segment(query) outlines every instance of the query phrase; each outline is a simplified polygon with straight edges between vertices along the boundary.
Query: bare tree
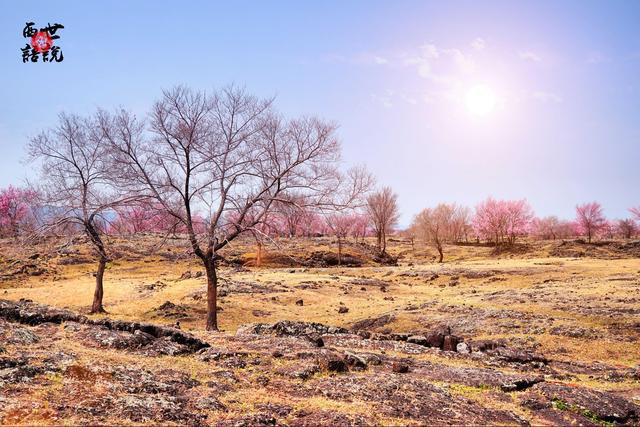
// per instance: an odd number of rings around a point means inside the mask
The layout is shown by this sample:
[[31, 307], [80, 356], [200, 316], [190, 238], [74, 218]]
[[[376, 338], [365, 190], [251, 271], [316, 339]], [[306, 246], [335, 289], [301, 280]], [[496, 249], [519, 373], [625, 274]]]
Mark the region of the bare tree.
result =
[[624, 239], [631, 239], [635, 235], [636, 235], [638, 231], [638, 227], [636, 223], [633, 219], [622, 219], [617, 221], [617, 227], [620, 234]]
[[330, 214], [326, 216], [326, 224], [329, 229], [336, 238], [338, 246], [338, 265], [342, 265], [342, 259], [343, 245], [346, 238], [352, 233], [357, 221], [357, 215], [352, 212], [345, 212], [343, 211]]
[[40, 175], [38, 193], [49, 214], [41, 231], [45, 232], [54, 228], [65, 227], [70, 230], [78, 230], [87, 237], [97, 257], [96, 283], [91, 313], [105, 312], [103, 305], [103, 277], [109, 258], [104, 233], [107, 217], [119, 203], [124, 201], [110, 184], [107, 151], [95, 121], [73, 115], [61, 114], [57, 127], [43, 132], [31, 139], [27, 149], [30, 160], [41, 162], [42, 170]]
[[428, 243], [433, 244], [439, 253], [439, 263], [442, 263], [444, 258], [443, 247], [444, 243], [454, 240], [456, 235], [457, 217], [458, 207], [452, 204], [440, 204], [434, 208], [428, 208], [423, 210], [415, 217], [412, 228], [416, 230], [417, 234]]
[[451, 237], [452, 241], [457, 242], [461, 242], [463, 241], [468, 242], [468, 237], [470, 232], [472, 232], [471, 209], [465, 206], [460, 206], [456, 205], [454, 214], [452, 220], [452, 224]]
[[397, 196], [390, 187], [385, 187], [380, 190], [370, 195], [367, 199], [367, 212], [376, 235], [378, 250], [382, 253], [386, 253], [386, 237], [393, 229], [397, 224], [399, 217], [399, 211], [397, 201]]
[[[230, 87], [209, 95], [182, 87], [163, 92], [162, 97], [154, 106], [149, 119], [149, 138], [144, 131], [144, 125], [129, 113], [122, 111], [114, 115], [101, 113], [102, 129], [113, 153], [114, 165], [119, 165], [116, 178], [131, 192], [148, 196], [183, 225], [194, 254], [202, 261], [207, 277], [207, 330], [218, 330], [216, 313], [219, 252], [234, 239], [243, 233], [256, 229], [265, 219], [275, 203], [287, 201], [285, 195], [292, 192], [303, 194], [307, 204], [317, 206], [331, 205], [333, 190], [342, 186], [343, 175], [337, 171], [340, 147], [335, 134], [336, 125], [314, 118], [286, 120], [273, 112], [271, 100], [258, 99], [237, 88]], [[193, 226], [193, 216], [197, 210], [204, 210], [209, 223], [205, 233], [197, 234]]]

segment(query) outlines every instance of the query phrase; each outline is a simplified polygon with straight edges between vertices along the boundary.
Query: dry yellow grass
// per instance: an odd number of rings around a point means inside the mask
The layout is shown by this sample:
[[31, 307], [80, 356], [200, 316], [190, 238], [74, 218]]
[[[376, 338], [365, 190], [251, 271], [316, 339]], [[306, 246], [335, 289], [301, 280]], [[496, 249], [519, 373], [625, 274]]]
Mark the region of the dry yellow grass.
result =
[[[408, 242], [396, 241], [389, 244], [393, 254], [403, 254], [398, 266], [383, 266], [367, 263], [361, 267], [279, 267], [268, 264], [269, 255], [280, 251], [294, 253], [332, 250], [330, 242], [282, 242], [280, 247], [268, 248], [263, 267], [252, 267], [251, 242], [237, 243], [233, 249], [250, 266], [240, 271], [225, 266], [220, 270], [221, 283], [246, 283], [257, 286], [255, 292], [230, 293], [220, 299], [219, 328], [232, 335], [240, 325], [254, 322], [271, 323], [281, 320], [296, 320], [348, 327], [357, 321], [393, 313], [393, 321], [381, 328], [396, 332], [419, 331], [440, 324], [449, 324], [455, 333], [467, 339], [504, 339], [537, 347], [537, 351], [557, 361], [590, 365], [603, 364], [621, 368], [634, 368], [640, 363], [640, 347], [638, 343], [637, 314], [624, 315], [638, 310], [640, 259], [563, 258], [549, 256], [549, 244], [528, 243], [532, 246], [525, 254], [492, 255], [489, 247], [449, 246], [445, 264], [434, 264], [430, 250], [419, 245], [414, 252]], [[178, 280], [184, 271], [202, 271], [196, 259], [169, 260], [156, 254], [129, 259], [125, 256], [110, 264], [105, 277], [105, 307], [112, 318], [173, 324], [175, 319], [158, 316], [153, 310], [168, 300], [183, 307], [188, 315], [180, 319], [183, 328], [201, 337], [224, 340], [224, 335], [210, 335], [204, 331], [205, 300], [193, 298], [194, 293], [205, 291], [205, 277]], [[56, 273], [1, 283], [2, 298], [15, 300], [22, 298], [86, 313], [92, 298], [94, 285], [93, 264], [55, 265]], [[227, 394], [220, 400], [228, 409], [227, 413], [208, 412], [213, 419], [229, 419], [267, 403], [289, 404], [298, 409], [335, 411], [347, 414], [367, 414], [367, 403], [354, 398], [349, 404], [319, 397], [293, 398], [285, 392], [279, 394], [258, 385], [261, 371], [248, 367], [237, 374], [247, 386]], [[69, 384], [84, 388], [90, 396], [102, 392], [100, 381], [90, 384], [52, 375], [46, 385], [33, 388], [31, 395], [18, 412], [4, 416], [4, 422], [28, 424], [75, 423], [75, 418], [58, 420], [44, 402], [62, 400]], [[82, 366], [115, 365], [149, 368], [148, 360], [125, 352], [88, 348], [71, 340], [62, 340], [54, 350], [73, 352]], [[477, 401], [487, 408], [512, 411], [534, 422], [533, 416], [526, 410], [510, 401], [496, 400], [491, 388], [442, 383], [451, 394]], [[190, 357], [158, 357], [153, 359], [153, 370], [174, 369], [187, 373], [202, 384], [216, 380], [209, 364]], [[578, 374], [566, 382], [634, 396], [640, 393], [637, 381], [626, 379], [611, 382], [585, 374]], [[413, 355], [415, 360], [453, 367], [484, 367], [483, 362], [431, 353]], [[289, 366], [290, 362], [273, 358], [269, 367], [270, 371]], [[381, 417], [375, 419], [380, 424], [401, 423], [400, 419]], [[142, 287], [159, 281], [166, 286], [149, 291]], [[203, 385], [189, 391], [204, 396], [208, 393]], [[377, 284], [360, 284], [359, 279], [378, 280]], [[349, 311], [339, 315], [338, 308], [343, 304]], [[269, 287], [270, 292], [260, 293], [259, 286]], [[389, 351], [388, 356], [407, 356]], [[506, 368], [502, 373], [519, 374]], [[295, 304], [300, 298], [305, 302], [302, 306]]]

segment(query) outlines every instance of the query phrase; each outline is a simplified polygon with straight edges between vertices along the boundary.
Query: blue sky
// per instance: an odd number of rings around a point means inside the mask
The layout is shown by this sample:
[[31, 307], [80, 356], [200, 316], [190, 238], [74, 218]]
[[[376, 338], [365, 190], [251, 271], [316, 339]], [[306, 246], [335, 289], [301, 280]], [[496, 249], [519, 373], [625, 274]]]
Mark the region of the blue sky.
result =
[[[279, 108], [288, 115], [315, 114], [339, 123], [345, 163], [366, 163], [381, 184], [392, 186], [399, 195], [404, 225], [422, 208], [444, 201], [473, 205], [490, 195], [500, 198], [527, 198], [539, 215], [556, 214], [570, 219], [578, 202], [599, 200], [610, 218], [626, 217], [628, 207], [639, 204], [640, 158], [640, 2], [542, 2], [428, 2], [424, 1], [212, 2], [0, 2], [0, 155], [0, 185], [19, 184], [32, 174], [32, 167], [21, 163], [29, 136], [55, 123], [58, 112], [90, 113], [98, 107], [124, 106], [142, 114], [163, 89], [180, 83], [205, 90], [235, 82], [262, 96], [276, 95]], [[58, 43], [66, 57], [62, 63], [22, 64], [19, 50], [25, 43], [21, 33], [27, 19], [39, 26], [53, 21], [65, 25]], [[480, 117], [467, 106], [468, 91], [479, 86], [489, 89], [496, 107], [489, 113]]]

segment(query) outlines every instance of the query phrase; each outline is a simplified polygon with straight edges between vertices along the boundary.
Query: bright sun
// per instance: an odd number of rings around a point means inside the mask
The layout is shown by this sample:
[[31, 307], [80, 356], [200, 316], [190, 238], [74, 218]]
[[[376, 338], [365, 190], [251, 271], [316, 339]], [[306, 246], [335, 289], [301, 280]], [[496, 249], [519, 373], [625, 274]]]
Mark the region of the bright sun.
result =
[[466, 105], [470, 113], [479, 116], [483, 116], [489, 114], [494, 110], [496, 103], [496, 98], [492, 90], [488, 87], [484, 85], [477, 85], [470, 88], [466, 95]]

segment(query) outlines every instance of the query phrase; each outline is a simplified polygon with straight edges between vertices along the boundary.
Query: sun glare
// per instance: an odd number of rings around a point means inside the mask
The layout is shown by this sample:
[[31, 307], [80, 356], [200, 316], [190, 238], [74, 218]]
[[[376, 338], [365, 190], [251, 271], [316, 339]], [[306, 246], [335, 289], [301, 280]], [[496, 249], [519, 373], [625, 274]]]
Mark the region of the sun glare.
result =
[[496, 103], [496, 99], [495, 95], [491, 89], [484, 85], [477, 85], [470, 88], [466, 96], [466, 104], [467, 108], [472, 115], [483, 116], [489, 114], [494, 110]]

